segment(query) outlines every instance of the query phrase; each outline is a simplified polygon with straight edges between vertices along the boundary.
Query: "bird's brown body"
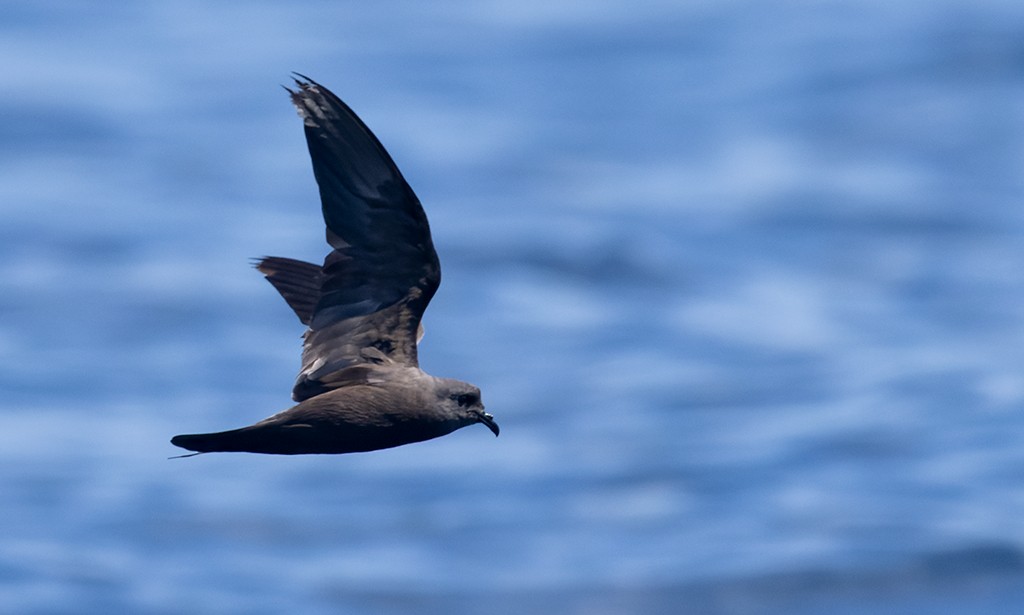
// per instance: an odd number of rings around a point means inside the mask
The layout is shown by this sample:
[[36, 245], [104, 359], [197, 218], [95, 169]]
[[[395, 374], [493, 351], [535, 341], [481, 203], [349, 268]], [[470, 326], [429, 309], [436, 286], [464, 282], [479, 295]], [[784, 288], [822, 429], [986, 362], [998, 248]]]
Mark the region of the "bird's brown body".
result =
[[369, 384], [355, 384], [332, 390], [304, 401], [290, 409], [247, 427], [216, 433], [176, 436], [171, 443], [198, 452], [250, 452], [275, 454], [340, 453], [363, 452], [393, 447], [443, 436], [471, 423], [480, 422], [475, 416], [462, 421], [436, 409], [435, 397], [421, 379], [434, 379], [420, 371], [418, 376], [401, 368], [390, 375], [383, 370], [382, 376], [388, 377], [388, 386]]

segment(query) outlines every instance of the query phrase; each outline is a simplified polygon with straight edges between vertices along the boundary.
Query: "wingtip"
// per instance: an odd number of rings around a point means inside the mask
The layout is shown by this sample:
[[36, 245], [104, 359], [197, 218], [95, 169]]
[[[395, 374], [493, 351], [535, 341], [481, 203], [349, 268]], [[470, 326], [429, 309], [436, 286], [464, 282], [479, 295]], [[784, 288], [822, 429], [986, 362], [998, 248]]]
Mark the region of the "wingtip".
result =
[[314, 80], [303, 74], [292, 71], [292, 78], [298, 89], [293, 89], [286, 86], [282, 86], [288, 92], [289, 96], [299, 115], [307, 126], [315, 126], [315, 122], [311, 115], [318, 115], [318, 110], [322, 105], [316, 103], [317, 97], [321, 97], [323, 88]]
[[293, 82], [298, 89], [297, 92], [286, 87], [285, 89], [289, 90], [293, 98], [300, 96], [304, 93], [309, 91], [322, 89], [323, 86], [311, 78], [301, 73], [293, 71], [291, 74]]
[[304, 83], [308, 85], [320, 85], [308, 76], [303, 74], [296, 71], [291, 71], [292, 78], [296, 83], [296, 84], [301, 86]]
[[216, 447], [205, 446], [209, 443], [210, 436], [215, 436], [219, 434], [182, 434], [171, 437], [170, 443], [176, 446], [193, 452], [171, 458], [180, 458], [189, 457], [204, 453], [211, 452], [218, 450]]

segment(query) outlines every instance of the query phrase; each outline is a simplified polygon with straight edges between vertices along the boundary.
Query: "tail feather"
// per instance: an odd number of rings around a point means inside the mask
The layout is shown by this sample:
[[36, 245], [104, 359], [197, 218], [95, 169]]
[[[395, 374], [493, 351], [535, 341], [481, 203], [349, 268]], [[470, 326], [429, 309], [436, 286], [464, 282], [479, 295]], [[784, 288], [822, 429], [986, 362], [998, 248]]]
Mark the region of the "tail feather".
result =
[[282, 257], [264, 257], [256, 262], [255, 266], [279, 292], [303, 324], [309, 325], [320, 297], [323, 273], [319, 265]]

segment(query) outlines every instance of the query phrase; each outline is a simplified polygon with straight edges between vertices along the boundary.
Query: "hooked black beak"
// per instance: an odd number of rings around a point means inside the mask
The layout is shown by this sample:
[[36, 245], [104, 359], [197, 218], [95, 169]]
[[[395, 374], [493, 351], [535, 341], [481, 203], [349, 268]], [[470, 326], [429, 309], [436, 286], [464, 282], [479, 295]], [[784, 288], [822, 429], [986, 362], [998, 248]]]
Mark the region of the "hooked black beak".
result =
[[486, 426], [493, 432], [496, 437], [499, 435], [500, 429], [496, 422], [491, 414], [484, 412], [478, 412], [478, 422], [482, 423]]

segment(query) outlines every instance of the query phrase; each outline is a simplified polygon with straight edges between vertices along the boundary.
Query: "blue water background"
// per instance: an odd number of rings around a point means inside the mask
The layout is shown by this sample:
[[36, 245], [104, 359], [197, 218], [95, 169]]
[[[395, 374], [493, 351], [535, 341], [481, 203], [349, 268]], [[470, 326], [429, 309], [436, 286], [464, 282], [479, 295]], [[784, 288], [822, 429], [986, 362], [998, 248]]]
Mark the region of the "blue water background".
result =
[[[537, 2], [185, 2], [4, 2], [0, 11], [0, 613], [1021, 613], [1024, 604], [1024, 4], [1009, 1], [797, 2]], [[426, 206], [444, 269], [443, 284], [427, 314], [421, 362], [430, 373], [476, 382], [503, 429], [499, 439], [477, 426], [434, 441], [377, 453], [297, 458], [227, 454], [172, 461], [171, 434], [240, 427], [286, 407], [299, 356], [301, 325], [248, 260], [265, 254], [320, 260], [327, 249], [300, 123], [281, 88], [293, 69], [308, 74], [346, 98], [381, 138]]]

